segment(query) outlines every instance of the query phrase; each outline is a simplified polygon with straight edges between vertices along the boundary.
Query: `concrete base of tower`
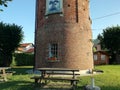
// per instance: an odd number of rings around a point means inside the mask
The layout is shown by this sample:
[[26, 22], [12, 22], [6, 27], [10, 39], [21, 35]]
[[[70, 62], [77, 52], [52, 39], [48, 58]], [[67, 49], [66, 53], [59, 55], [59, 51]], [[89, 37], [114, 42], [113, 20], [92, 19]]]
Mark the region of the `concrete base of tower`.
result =
[[92, 87], [91, 85], [87, 85], [87, 87], [86, 85], [84, 90], [101, 90], [100, 87], [96, 86]]

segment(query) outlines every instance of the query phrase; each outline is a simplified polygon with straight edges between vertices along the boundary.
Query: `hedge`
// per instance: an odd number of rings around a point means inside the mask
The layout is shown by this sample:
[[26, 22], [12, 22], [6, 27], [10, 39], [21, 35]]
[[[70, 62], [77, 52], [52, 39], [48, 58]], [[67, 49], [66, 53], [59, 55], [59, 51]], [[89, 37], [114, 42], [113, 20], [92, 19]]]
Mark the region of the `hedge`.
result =
[[20, 53], [18, 54], [14, 54], [13, 61], [12, 60], [12, 65], [21, 66], [31, 66], [32, 65], [33, 67], [34, 61], [34, 54], [28, 54], [24, 53]]

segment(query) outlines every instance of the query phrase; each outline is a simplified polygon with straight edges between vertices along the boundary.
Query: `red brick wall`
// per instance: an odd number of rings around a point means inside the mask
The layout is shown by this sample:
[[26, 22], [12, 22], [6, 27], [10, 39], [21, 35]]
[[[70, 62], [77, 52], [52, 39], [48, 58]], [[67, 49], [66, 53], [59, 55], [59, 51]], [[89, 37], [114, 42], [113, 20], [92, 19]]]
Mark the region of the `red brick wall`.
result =
[[[46, 19], [45, 12], [45, 0], [37, 0], [36, 20], [35, 42], [36, 47], [35, 51], [35, 67], [49, 67], [68, 68], [75, 68], [84, 70], [85, 69], [92, 69], [93, 67], [93, 61], [92, 46], [91, 37], [92, 39], [91, 25], [89, 17], [89, 4], [88, 0], [63, 0], [63, 16], [60, 16], [60, 14], [55, 14], [47, 16], [47, 18]], [[48, 44], [51, 42], [57, 42], [59, 45], [59, 61], [55, 62], [48, 62], [47, 58], [48, 54]], [[76, 3], [77, 5], [79, 7], [76, 7]], [[77, 3], [75, 2], [78, 1]]]

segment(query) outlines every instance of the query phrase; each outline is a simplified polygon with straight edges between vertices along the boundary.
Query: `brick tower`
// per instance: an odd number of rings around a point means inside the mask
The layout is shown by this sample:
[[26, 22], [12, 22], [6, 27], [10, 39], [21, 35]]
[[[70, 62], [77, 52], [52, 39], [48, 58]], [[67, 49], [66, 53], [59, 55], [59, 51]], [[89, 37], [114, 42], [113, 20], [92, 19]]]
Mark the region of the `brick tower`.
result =
[[68, 68], [84, 70], [92, 69], [93, 67], [93, 60], [92, 47], [92, 43], [91, 38], [92, 40], [91, 21], [89, 15], [89, 0], [36, 0], [36, 21], [35, 40], [35, 68], [54, 68], [52, 67], [59, 68]]

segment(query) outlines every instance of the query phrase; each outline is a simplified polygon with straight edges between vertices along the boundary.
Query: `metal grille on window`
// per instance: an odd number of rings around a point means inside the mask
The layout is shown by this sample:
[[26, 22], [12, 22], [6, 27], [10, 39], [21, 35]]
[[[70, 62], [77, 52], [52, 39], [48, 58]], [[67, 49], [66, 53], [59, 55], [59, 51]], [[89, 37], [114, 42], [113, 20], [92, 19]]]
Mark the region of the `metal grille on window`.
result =
[[49, 60], [57, 60], [58, 58], [58, 44], [54, 43], [50, 43], [52, 44], [49, 44]]

